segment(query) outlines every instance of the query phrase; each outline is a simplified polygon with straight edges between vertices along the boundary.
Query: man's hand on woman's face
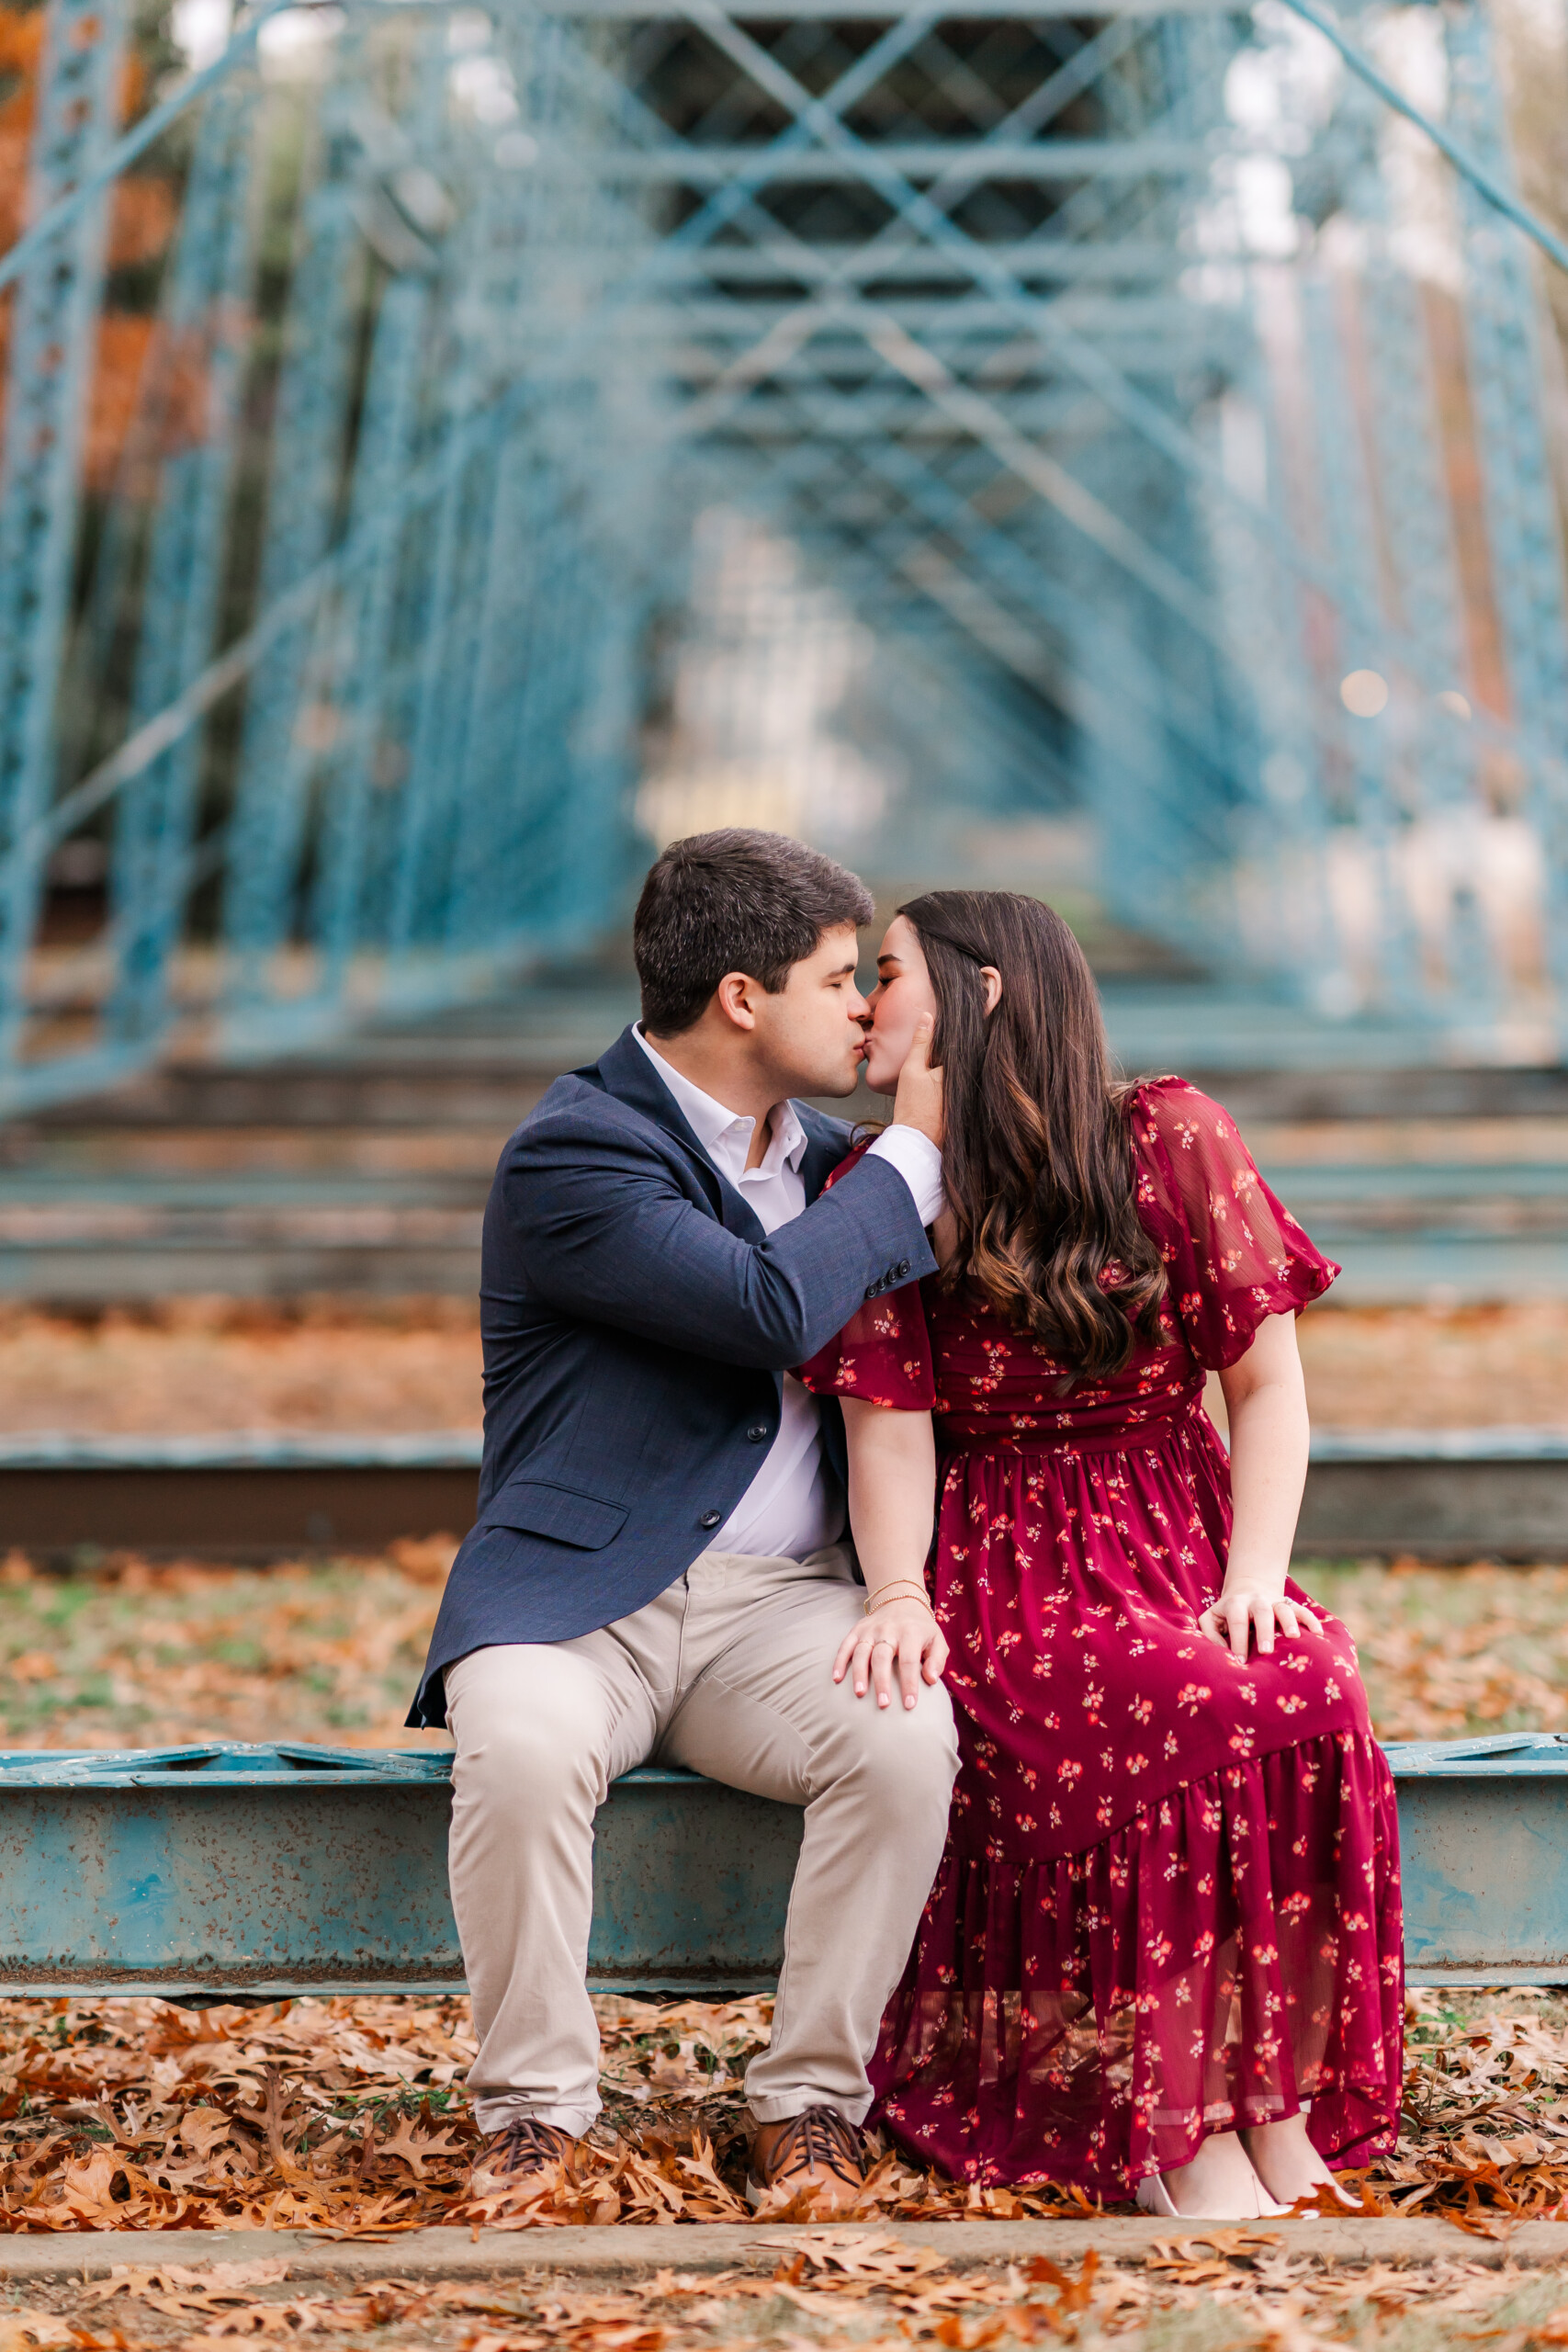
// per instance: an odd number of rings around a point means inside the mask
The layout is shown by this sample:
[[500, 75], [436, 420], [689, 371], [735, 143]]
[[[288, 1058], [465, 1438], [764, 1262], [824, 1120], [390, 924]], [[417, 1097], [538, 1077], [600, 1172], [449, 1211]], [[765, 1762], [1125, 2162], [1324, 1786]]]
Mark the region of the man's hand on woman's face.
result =
[[873, 1689], [879, 1709], [890, 1706], [896, 1672], [905, 1709], [916, 1706], [920, 1683], [934, 1684], [942, 1675], [948, 1658], [948, 1645], [931, 1610], [913, 1599], [887, 1603], [874, 1611], [842, 1642], [832, 1670], [835, 1683], [841, 1682], [852, 1667], [854, 1693], [858, 1699]]
[[930, 1050], [935, 1023], [929, 1014], [922, 1014], [917, 1023], [910, 1048], [900, 1069], [894, 1106], [894, 1124], [913, 1126], [940, 1148], [942, 1142], [942, 1071], [931, 1066]]

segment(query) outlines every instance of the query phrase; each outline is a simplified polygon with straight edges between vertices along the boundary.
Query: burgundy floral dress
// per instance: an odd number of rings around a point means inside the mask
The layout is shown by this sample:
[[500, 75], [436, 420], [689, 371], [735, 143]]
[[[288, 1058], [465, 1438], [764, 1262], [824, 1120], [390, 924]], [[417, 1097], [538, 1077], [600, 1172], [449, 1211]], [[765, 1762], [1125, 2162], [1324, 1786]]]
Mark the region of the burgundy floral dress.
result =
[[1067, 1385], [1065, 1368], [973, 1295], [917, 1284], [872, 1303], [802, 1374], [813, 1389], [935, 1414], [940, 1503], [930, 1573], [963, 1750], [948, 1843], [903, 1981], [889, 2005], [873, 2069], [879, 2121], [913, 2154], [956, 2177], [991, 2183], [1054, 2180], [1121, 2199], [1146, 2175], [1184, 2165], [1208, 2133], [1287, 2117], [1311, 2101], [1309, 2133], [1325, 2158], [1347, 2168], [1393, 2145], [1402, 2079], [1403, 1972], [1395, 1803], [1347, 1631], [1320, 1609], [1322, 1628], [1241, 1664], [1199, 1633], [1197, 1618], [1221, 1589], [1231, 1523], [1228, 1458], [1201, 1403], [1205, 1372], [1235, 1363], [1264, 1319], [1317, 1298], [1337, 1273], [1273, 1196], [1223, 1108], [1181, 1080], [1140, 1087], [1128, 1106], [1139, 1212], [1168, 1271], [1160, 1329], [1113, 1377]]

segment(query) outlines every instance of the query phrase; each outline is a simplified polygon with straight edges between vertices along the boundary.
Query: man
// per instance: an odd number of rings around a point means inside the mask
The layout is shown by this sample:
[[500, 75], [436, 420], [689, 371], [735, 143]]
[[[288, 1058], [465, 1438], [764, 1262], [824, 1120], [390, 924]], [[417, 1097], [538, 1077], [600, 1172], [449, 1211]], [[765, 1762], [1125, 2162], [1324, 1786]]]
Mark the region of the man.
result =
[[852, 2204], [863, 2176], [867, 2063], [886, 2000], [901, 1971], [943, 1841], [957, 1748], [945, 1691], [910, 1678], [893, 1705], [884, 1657], [866, 1696], [832, 1668], [864, 1600], [846, 1543], [841, 1416], [788, 1376], [871, 1299], [934, 1268], [925, 1227], [940, 1211], [939, 1079], [912, 1053], [890, 1129], [829, 1193], [822, 1185], [849, 1146], [846, 1128], [790, 1098], [853, 1091], [868, 1007], [856, 989], [857, 930], [874, 912], [864, 886], [832, 862], [779, 835], [729, 830], [673, 843], [649, 871], [633, 928], [644, 1015], [594, 1065], [558, 1080], [504, 1148], [486, 1213], [480, 1287], [487, 1421], [478, 1521], [454, 1564], [411, 1724], [450, 1724], [456, 1743], [449, 1875], [480, 2043], [469, 2080], [485, 2141], [475, 2179], [515, 2182], [567, 2155], [598, 2114], [599, 2034], [583, 1981], [591, 1917], [592, 1819], [612, 1779], [653, 1759], [807, 1808], [771, 2045], [750, 2067], [752, 2201], [781, 2202], [807, 2189], [825, 2212]]

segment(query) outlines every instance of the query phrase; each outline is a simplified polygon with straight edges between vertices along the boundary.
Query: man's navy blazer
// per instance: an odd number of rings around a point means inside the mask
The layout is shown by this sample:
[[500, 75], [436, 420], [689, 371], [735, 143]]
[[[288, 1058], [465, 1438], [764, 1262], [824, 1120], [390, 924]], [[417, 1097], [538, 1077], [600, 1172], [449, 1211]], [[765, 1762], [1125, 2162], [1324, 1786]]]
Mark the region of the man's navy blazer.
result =
[[[476, 1647], [569, 1639], [632, 1613], [676, 1580], [708, 1544], [753, 1480], [780, 1426], [782, 1373], [811, 1357], [872, 1297], [933, 1271], [935, 1261], [908, 1185], [888, 1162], [868, 1155], [824, 1196], [824, 1182], [850, 1148], [848, 1127], [796, 1103], [808, 1141], [801, 1169], [808, 1208], [771, 1236], [710, 1160], [630, 1029], [595, 1064], [558, 1080], [504, 1147], [486, 1208], [480, 1278], [486, 1424], [478, 1519], [451, 1570], [410, 1724], [445, 1724], [444, 1668]], [[842, 1415], [824, 1406], [825, 1438], [842, 1474]]]

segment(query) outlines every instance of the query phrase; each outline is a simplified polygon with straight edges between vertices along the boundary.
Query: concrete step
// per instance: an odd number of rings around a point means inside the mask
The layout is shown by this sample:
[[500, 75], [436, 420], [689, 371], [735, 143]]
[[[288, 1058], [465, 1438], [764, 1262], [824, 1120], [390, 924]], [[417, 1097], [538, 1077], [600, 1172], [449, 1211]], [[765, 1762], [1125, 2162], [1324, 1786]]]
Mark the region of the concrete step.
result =
[[[483, 1200], [504, 1139], [559, 1071], [592, 1059], [637, 1011], [630, 988], [613, 980], [564, 988], [538, 987], [424, 1023], [368, 1033], [327, 1050], [250, 1067], [172, 1066], [105, 1096], [0, 1127], [0, 1295], [75, 1306], [214, 1291], [255, 1297], [474, 1293]], [[1250, 1133], [1269, 1180], [1345, 1273], [1336, 1296], [1345, 1303], [1568, 1297], [1568, 1070], [1545, 1067], [1450, 1067], [1454, 1037], [1397, 1023], [1330, 1025], [1292, 1009], [1223, 989], [1130, 984], [1106, 992], [1112, 1035], [1127, 1067], [1177, 1067], [1219, 1095]], [[883, 1115], [886, 1104], [863, 1093], [828, 1107], [855, 1117]]]
[[[287, 2263], [287, 2277], [357, 2289], [378, 2279], [467, 2279], [484, 2286], [545, 2279], [649, 2279], [658, 2272], [733, 2272], [769, 2280], [808, 2248], [820, 2252], [820, 2222], [799, 2226], [711, 2221], [600, 2227], [568, 2222], [547, 2230], [481, 2230], [474, 2225], [435, 2225], [387, 2239], [326, 2237], [310, 2230], [159, 2230], [156, 2260], [226, 2285], [231, 2263]], [[882, 2221], [835, 2224], [836, 2244], [929, 2249], [957, 2268], [1046, 2262], [1071, 2270], [1092, 2255], [1097, 2263], [1169, 2263], [1172, 2249], [1211, 2259], [1211, 2239], [1185, 2225], [1121, 2213], [1099, 2213], [1089, 2221]], [[1399, 2269], [1415, 2294], [1424, 2267], [1455, 2261], [1455, 2224], [1445, 2215], [1380, 2213], [1374, 2217], [1308, 2215], [1269, 2222], [1279, 2250], [1340, 2269]], [[147, 2230], [62, 2230], [39, 2237], [11, 2237], [5, 2251], [5, 2275], [17, 2286], [72, 2286], [152, 2266]], [[1516, 2221], [1499, 2240], [1468, 2232], [1459, 2254], [1469, 2269], [1561, 2269], [1564, 2250], [1562, 2221]]]
[[[534, 2281], [553, 2275], [565, 2279], [646, 2278], [661, 2269], [686, 2274], [729, 2271], [768, 2279], [806, 2247], [820, 2247], [821, 2226], [706, 2222], [630, 2226], [557, 2225], [545, 2230], [448, 2225], [400, 2230], [390, 2240], [339, 2239], [303, 2230], [159, 2231], [156, 2261], [200, 2273], [216, 2265], [283, 2260], [288, 2278], [358, 2288], [378, 2280]], [[838, 2244], [929, 2249], [957, 2267], [1044, 2261], [1070, 2270], [1092, 2255], [1099, 2263], [1170, 2262], [1172, 2247], [1211, 2256], [1210, 2238], [1168, 2221], [1112, 2213], [1086, 2220], [957, 2220], [835, 2225]], [[1296, 2253], [1320, 2265], [1412, 2271], [1411, 2292], [1419, 2289], [1421, 2268], [1456, 2260], [1454, 2222], [1420, 2213], [1370, 2218], [1310, 2215], [1269, 2223], [1280, 2252]], [[9, 2238], [6, 2250], [6, 2274], [12, 2282], [66, 2287], [151, 2265], [147, 2232], [94, 2230]], [[1519, 2221], [1496, 2241], [1470, 2232], [1459, 2252], [1469, 2269], [1556, 2271], [1563, 2264], [1565, 2231], [1559, 2221]]]
[[[477, 1288], [483, 1211], [497, 1151], [487, 1145], [464, 1170], [247, 1170], [231, 1173], [51, 1167], [0, 1170], [0, 1295], [75, 1306], [211, 1292], [278, 1299], [315, 1293], [471, 1295]], [[1265, 1159], [1264, 1172], [1320, 1247], [1346, 1269], [1334, 1295], [1339, 1304], [1568, 1298], [1568, 1169], [1529, 1162], [1483, 1168], [1278, 1167]]]
[[[465, 1533], [474, 1518], [481, 1443], [478, 1431], [437, 1430], [395, 1437], [247, 1432], [165, 1439], [39, 1434], [0, 1438], [0, 1552], [13, 1545], [66, 1565], [89, 1548], [258, 1562], [304, 1551], [377, 1551], [400, 1537]], [[1315, 1432], [1296, 1546], [1301, 1558], [1416, 1555], [1436, 1561], [1568, 1559], [1568, 1429], [1487, 1429], [1425, 1431]]]

